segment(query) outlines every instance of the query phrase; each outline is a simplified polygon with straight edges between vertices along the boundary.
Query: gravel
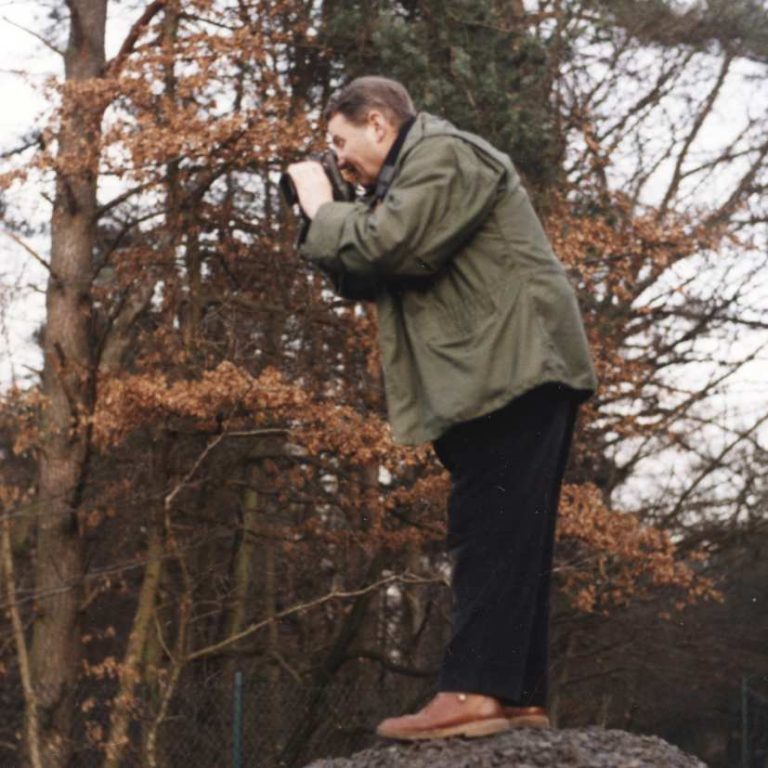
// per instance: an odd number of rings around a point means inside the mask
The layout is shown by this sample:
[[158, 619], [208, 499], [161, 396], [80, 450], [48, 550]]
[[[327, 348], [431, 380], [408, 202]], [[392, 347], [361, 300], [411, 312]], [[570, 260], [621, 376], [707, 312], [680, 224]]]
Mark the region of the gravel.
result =
[[520, 729], [484, 738], [471, 740], [459, 738], [407, 743], [385, 742], [347, 758], [323, 759], [312, 762], [307, 768], [592, 768], [708, 768], [703, 762], [656, 737], [631, 734], [620, 730], [608, 730], [596, 727], [577, 729], [548, 730]]

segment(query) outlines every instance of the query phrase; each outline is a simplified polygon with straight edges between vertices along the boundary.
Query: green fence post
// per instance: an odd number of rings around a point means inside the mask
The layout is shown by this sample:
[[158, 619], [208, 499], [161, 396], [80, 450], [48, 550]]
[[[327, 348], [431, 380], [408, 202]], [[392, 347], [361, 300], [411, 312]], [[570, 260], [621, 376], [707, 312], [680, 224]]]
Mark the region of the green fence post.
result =
[[233, 768], [242, 768], [242, 672], [236, 671], [234, 678], [233, 717], [232, 758], [232, 762]]

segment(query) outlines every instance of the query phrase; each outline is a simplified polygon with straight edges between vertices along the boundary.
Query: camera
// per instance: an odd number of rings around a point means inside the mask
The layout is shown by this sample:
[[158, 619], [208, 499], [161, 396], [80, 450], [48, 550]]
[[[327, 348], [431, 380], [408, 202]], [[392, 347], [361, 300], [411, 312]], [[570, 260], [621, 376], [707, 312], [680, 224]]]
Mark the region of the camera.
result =
[[[332, 189], [334, 201], [351, 202], [355, 199], [355, 187], [343, 177], [338, 165], [335, 153], [329, 149], [321, 153], [310, 155], [307, 159], [319, 162], [330, 182]], [[281, 174], [279, 181], [279, 188], [284, 200], [290, 208], [300, 203], [295, 185], [290, 175], [286, 172]]]

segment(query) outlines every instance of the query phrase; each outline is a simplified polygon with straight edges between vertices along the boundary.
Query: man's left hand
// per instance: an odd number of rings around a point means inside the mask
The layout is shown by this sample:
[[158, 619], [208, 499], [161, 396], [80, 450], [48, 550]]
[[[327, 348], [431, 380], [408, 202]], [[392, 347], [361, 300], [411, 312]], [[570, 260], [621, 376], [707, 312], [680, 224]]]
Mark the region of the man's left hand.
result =
[[300, 206], [309, 219], [313, 219], [320, 206], [333, 200], [333, 193], [331, 184], [321, 164], [316, 161], [308, 160], [289, 165], [287, 171], [293, 180], [299, 199]]

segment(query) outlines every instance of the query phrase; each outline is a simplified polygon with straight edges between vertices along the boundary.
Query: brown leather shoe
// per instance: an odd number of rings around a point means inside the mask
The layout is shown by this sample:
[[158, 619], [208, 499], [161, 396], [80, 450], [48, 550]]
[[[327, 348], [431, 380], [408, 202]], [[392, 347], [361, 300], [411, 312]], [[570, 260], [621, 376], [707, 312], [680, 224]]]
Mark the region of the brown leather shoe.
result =
[[551, 724], [545, 709], [542, 707], [521, 707], [507, 706], [502, 708], [502, 714], [506, 717], [511, 728], [550, 728]]
[[404, 740], [417, 740], [445, 738], [451, 736], [480, 737], [507, 730], [511, 726], [502, 711], [502, 707], [496, 699], [476, 694], [440, 692], [424, 708], [415, 714], [386, 719], [379, 724], [376, 730], [378, 735], [386, 738]]

